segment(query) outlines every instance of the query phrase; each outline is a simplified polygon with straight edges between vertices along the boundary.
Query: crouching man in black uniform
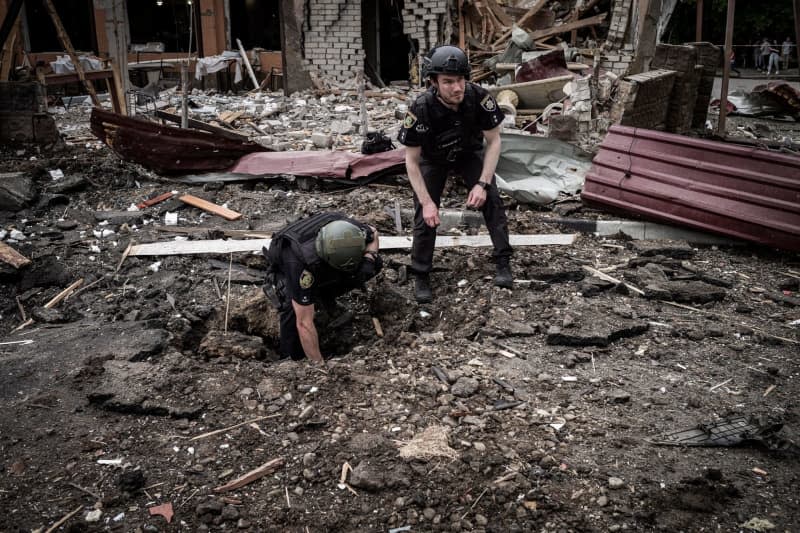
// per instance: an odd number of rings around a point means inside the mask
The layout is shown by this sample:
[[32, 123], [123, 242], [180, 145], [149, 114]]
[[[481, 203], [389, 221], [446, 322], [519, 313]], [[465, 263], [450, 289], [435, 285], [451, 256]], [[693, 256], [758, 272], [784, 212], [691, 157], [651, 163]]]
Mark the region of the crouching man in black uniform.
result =
[[451, 46], [441, 46], [431, 50], [424, 60], [424, 68], [431, 81], [430, 89], [418, 98], [408, 111], [397, 139], [406, 146], [406, 169], [414, 192], [415, 210], [412, 250], [412, 268], [416, 275], [415, 296], [418, 302], [426, 303], [432, 300], [429, 276], [432, 266], [437, 227], [440, 223], [439, 210], [441, 196], [449, 173], [459, 174], [469, 191], [466, 206], [482, 211], [494, 247], [493, 256], [496, 266], [495, 286], [512, 288], [512, 276], [509, 263], [512, 251], [509, 241], [506, 212], [493, 180], [501, 146], [500, 129], [504, 116], [493, 97], [482, 87], [469, 82], [470, 70], [467, 58], [461, 49]]
[[280, 353], [297, 361], [307, 357], [315, 364], [325, 365], [320, 348], [319, 336], [314, 321], [316, 303], [329, 307], [335, 304], [335, 299], [355, 288], [363, 287], [364, 282], [373, 277], [381, 270], [382, 262], [378, 254], [379, 242], [375, 228], [346, 217], [339, 213], [321, 213], [292, 223], [274, 235], [268, 250], [263, 250], [269, 265], [264, 291], [278, 310], [280, 317]]

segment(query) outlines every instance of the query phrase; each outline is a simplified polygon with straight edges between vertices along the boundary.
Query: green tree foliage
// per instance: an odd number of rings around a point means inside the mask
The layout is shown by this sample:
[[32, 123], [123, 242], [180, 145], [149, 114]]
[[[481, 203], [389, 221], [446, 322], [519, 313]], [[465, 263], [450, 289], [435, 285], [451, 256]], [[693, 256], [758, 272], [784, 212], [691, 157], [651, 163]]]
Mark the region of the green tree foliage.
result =
[[[733, 42], [738, 45], [747, 44], [764, 37], [781, 42], [788, 36], [795, 41], [794, 18], [792, 0], [750, 1], [740, 0], [736, 3]], [[676, 43], [690, 42], [695, 40], [696, 0], [679, 0], [663, 39], [665, 42]], [[724, 44], [728, 0], [705, 0], [703, 18], [703, 40], [718, 44]]]

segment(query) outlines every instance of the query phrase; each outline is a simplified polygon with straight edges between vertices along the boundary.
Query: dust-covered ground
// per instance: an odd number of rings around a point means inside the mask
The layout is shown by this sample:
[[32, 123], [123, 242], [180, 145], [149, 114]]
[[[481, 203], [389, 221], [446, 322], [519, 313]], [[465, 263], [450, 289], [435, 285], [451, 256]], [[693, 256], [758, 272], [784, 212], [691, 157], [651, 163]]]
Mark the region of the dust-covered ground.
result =
[[[383, 235], [395, 235], [395, 222], [385, 207], [411, 208], [411, 190], [402, 176], [348, 188], [283, 180], [191, 187], [169, 182], [119, 159], [95, 142], [62, 147], [4, 147], [0, 172], [23, 171], [34, 177], [39, 195], [32, 208], [3, 216], [2, 229], [22, 231], [25, 239], [11, 244], [33, 262], [21, 271], [2, 266], [0, 373], [0, 531], [49, 531], [58, 521], [62, 531], [631, 531], [800, 531], [798, 443], [799, 307], [800, 260], [797, 255], [748, 246], [712, 247], [578, 237], [574, 245], [516, 248], [514, 291], [493, 287], [489, 249], [437, 250], [433, 304], [415, 303], [407, 253], [385, 253], [386, 269], [365, 288], [340, 300], [354, 315], [325, 333], [325, 350], [333, 355], [327, 375], [304, 363], [276, 360], [276, 318], [259, 291], [264, 260], [257, 254], [122, 257], [128, 244], [180, 238], [204, 239], [270, 232], [298, 216], [332, 208], [375, 224]], [[779, 433], [735, 447], [670, 447], [651, 443], [661, 435], [738, 415], [763, 424], [784, 423]], [[119, 211], [167, 189], [188, 192], [243, 213], [236, 223], [210, 216], [173, 200], [102, 222], [96, 211]], [[508, 203], [511, 233], [565, 233], [547, 220], [564, 214]], [[227, 491], [220, 488], [272, 460], [264, 476]], [[79, 278], [84, 282], [70, 297], [47, 310], [43, 305]], [[164, 213], [177, 210], [182, 234], [163, 230]], [[462, 209], [465, 193], [454, 187], [444, 206]], [[607, 282], [589, 274], [585, 265], [629, 284]], [[573, 216], [600, 215], [572, 205]], [[47, 170], [62, 169], [65, 178], [54, 181]], [[74, 121], [86, 121], [85, 113], [74, 109]], [[14, 332], [31, 315], [34, 323]]]

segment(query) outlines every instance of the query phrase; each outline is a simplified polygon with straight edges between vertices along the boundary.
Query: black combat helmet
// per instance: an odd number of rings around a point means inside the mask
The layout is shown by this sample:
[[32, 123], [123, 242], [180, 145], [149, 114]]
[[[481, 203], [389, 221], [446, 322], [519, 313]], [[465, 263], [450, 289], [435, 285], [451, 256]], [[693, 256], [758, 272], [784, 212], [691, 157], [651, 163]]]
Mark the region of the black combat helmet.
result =
[[446, 45], [433, 48], [426, 56], [423, 63], [423, 72], [426, 77], [432, 76], [440, 74], [461, 75], [469, 81], [470, 75], [470, 66], [467, 58], [464, 52], [460, 48], [453, 46]]
[[315, 248], [319, 257], [331, 266], [339, 270], [351, 272], [358, 267], [366, 247], [365, 233], [358, 226], [343, 220], [336, 220], [327, 224], [320, 229], [316, 237]]

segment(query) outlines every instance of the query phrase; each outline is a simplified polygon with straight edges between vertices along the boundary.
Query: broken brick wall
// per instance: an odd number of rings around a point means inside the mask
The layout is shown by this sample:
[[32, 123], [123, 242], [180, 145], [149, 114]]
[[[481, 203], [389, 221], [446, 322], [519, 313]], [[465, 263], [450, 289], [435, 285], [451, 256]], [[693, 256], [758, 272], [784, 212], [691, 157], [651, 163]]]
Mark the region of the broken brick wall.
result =
[[0, 142], [26, 142], [51, 143], [59, 141], [59, 135], [53, 117], [46, 112], [46, 105], [43, 87], [37, 82], [0, 82]]
[[600, 67], [605, 70], [613, 72], [618, 75], [626, 75], [633, 60], [634, 48], [632, 41], [633, 32], [630, 28], [635, 19], [631, 15], [634, 0], [614, 0], [612, 10], [610, 23], [605, 46], [605, 51], [601, 57]]
[[670, 70], [655, 70], [644, 73], [633, 75], [620, 80], [617, 101], [611, 111], [610, 117], [612, 121], [629, 126], [661, 130], [665, 129], [670, 98], [675, 80], [675, 72]]
[[[304, 66], [326, 81], [340, 84], [353, 81], [356, 73], [363, 71], [365, 56], [362, 28], [363, 24], [374, 24], [374, 21], [362, 20], [362, 0], [306, 0], [303, 27]], [[403, 32], [414, 41], [418, 54], [424, 54], [432, 47], [443, 42], [451, 28], [447, 0], [407, 0], [402, 9]], [[408, 61], [404, 55], [394, 58], [398, 61]]]
[[361, 0], [309, 0], [306, 4], [306, 14], [303, 26], [304, 34], [304, 61], [311, 71], [316, 71], [324, 80], [342, 83], [354, 79], [355, 74], [364, 69], [364, 56], [362, 36]]
[[691, 128], [700, 80], [702, 76], [702, 66], [698, 66], [698, 57], [697, 50], [691, 46], [658, 44], [650, 67], [657, 69], [668, 69], [676, 72], [674, 85], [671, 93], [666, 124], [666, 131], [682, 134], [688, 132]]
[[448, 9], [446, 0], [407, 0], [402, 10], [404, 33], [417, 43], [419, 53], [424, 54], [438, 44], [443, 44], [442, 37], [442, 31], [448, 19]]

